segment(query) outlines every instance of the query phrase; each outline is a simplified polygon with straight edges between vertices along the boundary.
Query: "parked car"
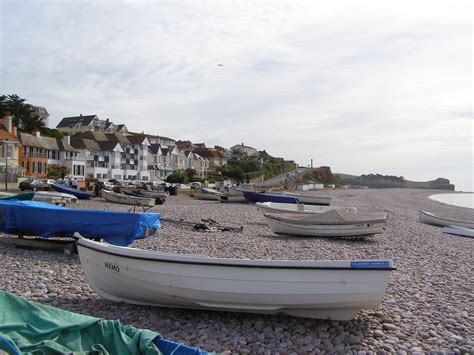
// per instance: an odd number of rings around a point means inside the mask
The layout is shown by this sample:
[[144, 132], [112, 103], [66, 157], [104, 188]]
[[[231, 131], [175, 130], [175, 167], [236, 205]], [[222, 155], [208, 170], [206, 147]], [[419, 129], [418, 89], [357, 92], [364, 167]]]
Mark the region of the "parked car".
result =
[[18, 187], [21, 191], [30, 190], [34, 190], [40, 185], [40, 181], [38, 179], [34, 178], [30, 178], [21, 182], [20, 182]]

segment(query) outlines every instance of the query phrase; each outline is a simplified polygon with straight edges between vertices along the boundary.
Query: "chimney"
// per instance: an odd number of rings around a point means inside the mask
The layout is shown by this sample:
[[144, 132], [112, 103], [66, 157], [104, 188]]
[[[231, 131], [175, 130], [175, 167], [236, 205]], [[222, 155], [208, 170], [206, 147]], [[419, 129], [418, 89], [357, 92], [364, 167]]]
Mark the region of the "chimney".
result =
[[64, 136], [63, 137], [63, 142], [69, 145], [70, 145], [71, 136], [67, 135], [66, 135]]
[[82, 113], [81, 112], [80, 117], [82, 117]]
[[13, 130], [12, 134], [15, 138], [16, 137], [18, 136], [17, 128], [14, 124], [13, 126]]
[[41, 137], [40, 131], [39, 130], [35, 130], [32, 132], [33, 136], [38, 137], [38, 138]]
[[7, 111], [2, 120], [4, 122], [2, 122], [8, 132], [9, 133], [13, 133], [13, 129], [12, 118], [11, 114], [8, 112]]

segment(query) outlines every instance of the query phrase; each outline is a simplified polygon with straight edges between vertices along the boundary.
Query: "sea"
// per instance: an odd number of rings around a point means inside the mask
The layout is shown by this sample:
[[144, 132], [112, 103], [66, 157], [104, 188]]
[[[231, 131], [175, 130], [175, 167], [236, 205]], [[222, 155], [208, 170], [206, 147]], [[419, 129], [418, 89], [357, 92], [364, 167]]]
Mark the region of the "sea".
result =
[[431, 195], [429, 198], [442, 203], [474, 209], [474, 193], [458, 193], [454, 194], [441, 194]]

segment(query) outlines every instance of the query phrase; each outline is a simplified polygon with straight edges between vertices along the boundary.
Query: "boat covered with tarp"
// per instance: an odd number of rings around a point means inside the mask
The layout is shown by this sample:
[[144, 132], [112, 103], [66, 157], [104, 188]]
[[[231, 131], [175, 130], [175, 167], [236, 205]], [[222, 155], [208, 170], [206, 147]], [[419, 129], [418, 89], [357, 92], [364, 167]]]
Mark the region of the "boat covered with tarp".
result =
[[274, 193], [263, 193], [251, 191], [243, 191], [243, 194], [247, 202], [257, 203], [258, 202], [266, 202], [289, 203], [296, 204], [299, 203], [298, 198], [288, 196], [280, 194]]
[[34, 192], [25, 192], [27, 193], [13, 194], [4, 195], [0, 196], [0, 200], [21, 200], [23, 201], [28, 200], [32, 200], [35, 194]]
[[379, 234], [383, 232], [387, 217], [386, 213], [359, 213], [344, 211], [346, 210], [333, 209], [326, 212], [314, 214], [272, 213], [265, 213], [264, 216], [270, 228], [274, 233], [279, 234], [325, 237], [339, 237], [362, 236]]
[[79, 190], [62, 184], [50, 184], [51, 188], [58, 192], [60, 192], [74, 195], [75, 196], [79, 199], [90, 199], [92, 195], [88, 192]]
[[160, 354], [169, 355], [204, 355], [208, 352], [163, 338], [160, 334], [150, 330], [136, 328], [129, 325], [122, 324], [120, 320], [107, 320], [80, 314], [29, 301], [6, 291], [0, 291], [0, 353], [15, 354], [81, 354], [137, 354], [156, 355]]
[[149, 236], [155, 233], [160, 226], [160, 213], [142, 213], [120, 212], [101, 210], [86, 210], [67, 208], [41, 202], [31, 201], [1, 200], [0, 205], [0, 230], [6, 233], [13, 234], [47, 237], [73, 237], [75, 232], [79, 232], [83, 236], [87, 238], [99, 238], [115, 245], [126, 246], [132, 243], [135, 239]]

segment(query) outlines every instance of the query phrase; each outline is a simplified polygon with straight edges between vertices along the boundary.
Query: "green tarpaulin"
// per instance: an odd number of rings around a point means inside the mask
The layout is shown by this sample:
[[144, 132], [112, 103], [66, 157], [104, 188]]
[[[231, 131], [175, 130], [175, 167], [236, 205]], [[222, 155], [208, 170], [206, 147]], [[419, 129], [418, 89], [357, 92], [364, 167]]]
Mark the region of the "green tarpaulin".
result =
[[119, 320], [107, 320], [78, 314], [28, 301], [4, 291], [0, 291], [0, 349], [10, 354], [30, 353], [35, 354], [58, 354], [62, 353], [87, 354], [161, 354], [158, 348], [152, 341], [160, 335], [155, 332], [121, 324]]

